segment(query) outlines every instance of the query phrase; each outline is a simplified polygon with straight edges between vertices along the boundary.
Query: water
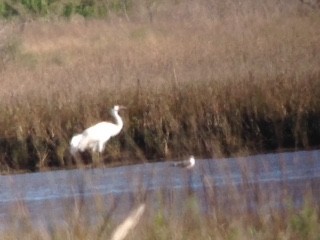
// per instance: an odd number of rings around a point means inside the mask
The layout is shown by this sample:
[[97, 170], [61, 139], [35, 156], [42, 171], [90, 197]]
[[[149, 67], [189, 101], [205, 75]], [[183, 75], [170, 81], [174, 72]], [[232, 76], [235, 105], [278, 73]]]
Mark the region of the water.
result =
[[183, 207], [185, 199], [191, 195], [197, 199], [204, 213], [214, 212], [218, 208], [222, 208], [239, 213], [243, 211], [255, 211], [262, 208], [284, 208], [284, 200], [291, 199], [296, 206], [303, 205], [303, 196], [307, 191], [311, 192], [316, 199], [320, 199], [319, 185], [320, 181], [320, 150], [273, 154], [266, 154], [240, 158], [210, 159], [196, 160], [196, 165], [191, 171], [184, 169], [172, 167], [168, 162], [150, 163], [112, 168], [83, 169], [0, 176], [0, 226], [4, 227], [13, 222], [19, 223], [19, 216], [25, 216], [37, 224], [51, 224], [68, 218], [72, 214], [85, 210], [91, 216], [89, 221], [95, 221], [100, 217], [113, 211], [113, 215], [120, 216], [127, 213], [135, 203], [142, 200], [147, 201], [152, 208], [159, 206], [159, 192], [163, 193], [161, 200], [170, 207]]

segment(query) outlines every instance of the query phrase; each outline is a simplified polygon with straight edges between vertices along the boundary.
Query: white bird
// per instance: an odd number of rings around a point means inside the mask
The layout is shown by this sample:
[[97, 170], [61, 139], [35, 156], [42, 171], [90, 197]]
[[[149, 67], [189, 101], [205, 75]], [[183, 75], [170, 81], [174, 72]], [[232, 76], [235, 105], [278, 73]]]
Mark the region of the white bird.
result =
[[122, 106], [116, 105], [111, 109], [111, 115], [115, 118], [115, 123], [108, 122], [104, 121], [96, 124], [84, 130], [81, 134], [77, 134], [73, 136], [70, 142], [70, 151], [73, 156], [78, 152], [83, 152], [86, 150], [90, 150], [93, 152], [99, 152], [100, 155], [104, 151], [106, 142], [112, 137], [113, 137], [120, 133], [120, 132], [123, 127], [123, 122], [121, 117], [119, 116], [118, 111], [126, 108]]
[[82, 138], [82, 134], [77, 134], [73, 136], [70, 142], [70, 151], [73, 156], [78, 152], [78, 146]]
[[192, 154], [189, 158], [189, 159], [177, 162], [172, 163], [171, 166], [178, 167], [187, 168], [185, 169], [190, 169], [194, 167], [195, 163], [195, 159], [193, 155]]

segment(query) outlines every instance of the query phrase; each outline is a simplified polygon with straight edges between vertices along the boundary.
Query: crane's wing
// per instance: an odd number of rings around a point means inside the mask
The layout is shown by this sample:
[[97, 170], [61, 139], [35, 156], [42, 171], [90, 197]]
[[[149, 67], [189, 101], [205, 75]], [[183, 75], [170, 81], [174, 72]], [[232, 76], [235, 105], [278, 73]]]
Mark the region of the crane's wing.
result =
[[120, 131], [119, 126], [118, 126], [115, 124], [108, 122], [100, 122], [84, 130], [83, 135], [88, 136], [90, 139], [95, 140], [108, 139], [116, 134]]

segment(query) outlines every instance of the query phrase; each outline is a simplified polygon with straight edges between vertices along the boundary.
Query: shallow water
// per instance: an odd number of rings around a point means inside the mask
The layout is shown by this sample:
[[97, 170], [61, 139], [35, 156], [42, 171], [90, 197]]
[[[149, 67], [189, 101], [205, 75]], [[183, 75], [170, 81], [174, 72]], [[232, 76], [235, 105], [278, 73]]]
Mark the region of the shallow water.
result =
[[127, 213], [135, 203], [142, 200], [147, 202], [149, 207], [156, 209], [160, 203], [159, 199], [170, 208], [183, 207], [185, 199], [189, 196], [195, 197], [204, 213], [209, 214], [217, 210], [217, 208], [239, 213], [243, 211], [255, 211], [264, 208], [268, 211], [272, 208], [283, 208], [288, 199], [298, 206], [302, 205], [304, 200], [303, 196], [307, 191], [312, 193], [315, 200], [320, 199], [320, 168], [320, 150], [272, 154], [265, 154], [239, 158], [213, 159], [196, 160], [196, 166], [191, 170], [173, 167], [167, 162], [151, 163], [112, 168], [83, 169], [24, 174], [5, 176], [0, 176], [0, 223], [3, 229], [10, 224], [19, 224], [19, 217], [25, 216], [36, 224], [52, 224], [66, 220], [70, 215], [85, 211], [92, 217], [90, 221], [94, 221], [112, 212], [116, 217]]

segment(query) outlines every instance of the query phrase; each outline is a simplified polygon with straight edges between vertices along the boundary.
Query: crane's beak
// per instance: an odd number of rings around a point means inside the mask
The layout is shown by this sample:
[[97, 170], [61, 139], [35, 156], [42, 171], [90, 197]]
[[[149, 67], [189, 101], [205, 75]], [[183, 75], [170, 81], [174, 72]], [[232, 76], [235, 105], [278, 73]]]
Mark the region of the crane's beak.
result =
[[119, 107], [119, 111], [121, 109], [127, 109], [127, 107], [120, 105]]

